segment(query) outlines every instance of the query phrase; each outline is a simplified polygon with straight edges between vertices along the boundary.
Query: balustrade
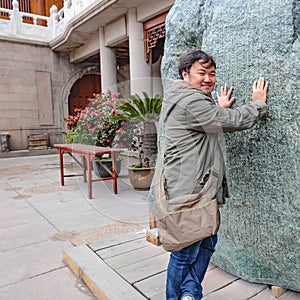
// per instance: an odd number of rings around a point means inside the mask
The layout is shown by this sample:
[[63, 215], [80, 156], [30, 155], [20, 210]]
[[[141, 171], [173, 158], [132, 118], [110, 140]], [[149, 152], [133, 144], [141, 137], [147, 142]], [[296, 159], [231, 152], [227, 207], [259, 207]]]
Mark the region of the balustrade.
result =
[[87, 7], [97, 0], [65, 0], [62, 9], [58, 10], [54, 4], [50, 9], [50, 17], [31, 13], [30, 0], [0, 0], [0, 35], [5, 36], [12, 36], [16, 37], [42, 41], [49, 41], [62, 33], [68, 21], [75, 17]]

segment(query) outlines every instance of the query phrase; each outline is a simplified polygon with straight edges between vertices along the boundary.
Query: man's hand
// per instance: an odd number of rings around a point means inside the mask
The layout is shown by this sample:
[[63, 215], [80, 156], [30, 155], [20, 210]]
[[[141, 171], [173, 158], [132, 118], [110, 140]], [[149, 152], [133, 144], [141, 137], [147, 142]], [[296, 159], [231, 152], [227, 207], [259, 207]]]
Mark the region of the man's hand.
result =
[[224, 86], [221, 86], [221, 88], [220, 95], [217, 91], [218, 105], [224, 108], [230, 108], [233, 103], [236, 99], [235, 97], [230, 98], [232, 97], [231, 96], [234, 88], [235, 87], [231, 86], [227, 93], [227, 89], [228, 87], [226, 82]]
[[260, 100], [264, 102], [266, 102], [266, 99], [268, 87], [268, 83], [266, 80], [266, 83], [263, 77], [260, 77], [257, 83], [255, 80], [253, 84], [252, 100], [255, 101]]

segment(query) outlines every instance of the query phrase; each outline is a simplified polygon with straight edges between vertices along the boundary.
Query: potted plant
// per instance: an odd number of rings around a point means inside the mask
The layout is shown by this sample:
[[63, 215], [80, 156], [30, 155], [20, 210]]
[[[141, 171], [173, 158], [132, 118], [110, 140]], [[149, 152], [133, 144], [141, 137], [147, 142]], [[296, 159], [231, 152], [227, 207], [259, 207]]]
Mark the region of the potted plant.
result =
[[157, 134], [156, 123], [158, 120], [162, 105], [163, 96], [157, 95], [154, 97], [149, 97], [147, 93], [143, 92], [143, 97], [141, 97], [137, 94], [129, 96], [128, 98], [120, 101], [119, 105], [117, 105], [117, 116], [112, 116], [112, 120], [125, 121], [135, 124], [131, 130], [133, 134], [132, 142], [130, 149], [138, 153], [138, 163], [127, 167], [128, 169], [130, 181], [134, 188], [140, 190], [146, 190], [150, 188], [155, 166], [157, 151]]
[[[120, 94], [115, 94], [108, 90], [106, 93], [98, 94], [94, 94], [92, 98], [89, 100], [89, 104], [83, 109], [75, 109], [75, 115], [65, 118], [69, 131], [67, 135], [67, 143], [76, 143], [93, 145], [105, 147], [112, 147], [115, 137], [123, 132], [122, 128], [125, 122], [121, 120], [112, 120], [111, 115], [118, 117], [117, 106], [122, 98], [121, 98]], [[98, 157], [93, 162], [94, 173], [100, 177], [110, 177], [111, 175], [100, 165], [102, 164], [106, 165], [111, 171], [112, 167], [111, 157]], [[117, 159], [117, 174], [121, 169], [121, 160]], [[118, 137], [118, 146], [122, 148], [122, 137]]]

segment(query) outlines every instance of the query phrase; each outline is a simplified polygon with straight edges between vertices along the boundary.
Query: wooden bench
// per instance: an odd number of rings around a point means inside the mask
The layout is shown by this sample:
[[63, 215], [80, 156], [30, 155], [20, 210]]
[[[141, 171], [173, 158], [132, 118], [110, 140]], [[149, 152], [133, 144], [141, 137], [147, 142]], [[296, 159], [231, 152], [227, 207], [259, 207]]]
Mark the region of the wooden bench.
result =
[[[113, 180], [113, 189], [115, 194], [117, 194], [117, 182], [116, 159], [123, 150], [119, 149], [114, 149], [106, 147], [100, 147], [91, 145], [75, 144], [54, 144], [54, 147], [56, 147], [59, 153], [60, 161], [60, 169], [61, 185], [64, 186], [64, 177], [84, 176], [84, 182], [88, 182], [88, 198], [91, 199], [92, 197], [92, 183], [96, 181], [109, 180]], [[111, 175], [111, 177], [95, 179], [92, 179], [92, 162], [94, 158], [98, 155], [103, 155], [108, 154], [112, 159], [112, 171], [104, 167]], [[83, 174], [64, 174], [64, 163], [63, 154], [67, 153], [83, 168]], [[72, 155], [77, 154], [84, 158], [82, 163]], [[97, 161], [101, 164], [100, 160]], [[87, 170], [87, 176], [85, 175]]]

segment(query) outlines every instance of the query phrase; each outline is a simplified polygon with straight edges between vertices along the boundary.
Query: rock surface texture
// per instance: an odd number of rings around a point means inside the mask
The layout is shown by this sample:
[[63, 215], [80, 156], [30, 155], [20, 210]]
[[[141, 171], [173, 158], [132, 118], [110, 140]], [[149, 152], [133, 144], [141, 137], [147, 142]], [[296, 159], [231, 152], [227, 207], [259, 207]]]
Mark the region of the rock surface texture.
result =
[[268, 115], [253, 128], [247, 131], [226, 135], [227, 171], [231, 197], [221, 211], [222, 223], [219, 234], [219, 242], [212, 261], [231, 273], [250, 281], [266, 283], [300, 291], [300, 182], [299, 169], [300, 147], [300, 28], [300, 0], [223, 0], [177, 0], [168, 15], [166, 25], [167, 34], [162, 69], [165, 90], [169, 87], [170, 82], [178, 77], [177, 68], [179, 58], [189, 50], [201, 49], [213, 55], [217, 64], [217, 90], [226, 82], [235, 86], [234, 96], [238, 97], [233, 109], [251, 100], [252, 82], [262, 75], [270, 82], [268, 98], [269, 109]]

